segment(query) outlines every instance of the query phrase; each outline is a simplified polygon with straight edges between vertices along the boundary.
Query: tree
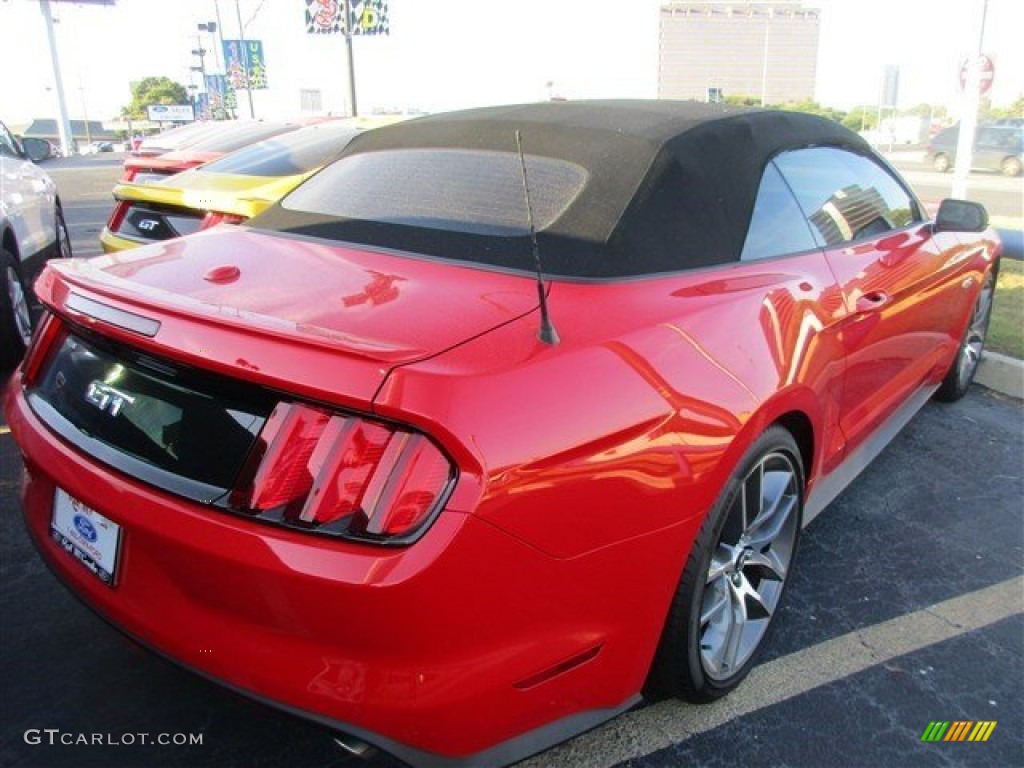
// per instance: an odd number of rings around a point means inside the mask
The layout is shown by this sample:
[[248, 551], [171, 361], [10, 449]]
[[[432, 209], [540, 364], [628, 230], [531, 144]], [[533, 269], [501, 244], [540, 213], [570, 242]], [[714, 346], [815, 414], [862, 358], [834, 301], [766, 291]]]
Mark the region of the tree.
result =
[[131, 92], [131, 101], [121, 112], [132, 119], [145, 119], [147, 115], [146, 107], [150, 105], [181, 105], [190, 103], [188, 92], [184, 86], [166, 77], [147, 77], [130, 84]]
[[1024, 118], [1024, 95], [1020, 95], [1016, 100], [1007, 107], [1003, 108], [992, 108], [990, 102], [982, 105], [982, 113], [980, 116], [985, 119]]
[[860, 106], [856, 106], [841, 120], [842, 124], [853, 131], [870, 130], [877, 127], [878, 115], [876, 107]]

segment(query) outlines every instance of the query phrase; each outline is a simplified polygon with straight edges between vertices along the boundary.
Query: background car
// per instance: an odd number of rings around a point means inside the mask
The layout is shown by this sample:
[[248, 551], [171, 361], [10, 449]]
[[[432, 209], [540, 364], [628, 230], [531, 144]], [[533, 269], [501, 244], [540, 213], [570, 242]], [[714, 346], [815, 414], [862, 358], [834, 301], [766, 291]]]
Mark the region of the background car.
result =
[[134, 135], [131, 141], [131, 152], [137, 156], [156, 156], [187, 147], [189, 145], [214, 132], [226, 124], [222, 121], [196, 121], [174, 127], [149, 136]]
[[300, 128], [302, 123], [250, 121], [226, 121], [208, 124], [207, 131], [193, 133], [182, 147], [157, 155], [147, 154], [131, 155], [125, 160], [122, 180], [140, 183], [158, 183], [175, 174], [217, 159], [240, 148], [261, 140]]
[[51, 147], [45, 140], [29, 138], [18, 140], [0, 123], [0, 280], [0, 370], [9, 370], [22, 356], [31, 336], [33, 326], [31, 285], [36, 275], [47, 260], [56, 256], [67, 258], [71, 256], [71, 246], [56, 187], [51, 178], [32, 161], [49, 158]]
[[29, 535], [61, 581], [128, 635], [215, 681], [341, 732], [351, 748], [374, 744], [414, 765], [505, 765], [662, 694], [709, 702], [734, 690], [755, 664], [793, 575], [800, 533], [928, 400], [962, 398], [974, 375], [986, 330], [1001, 249], [981, 205], [947, 199], [932, 222], [909, 187], [865, 142], [832, 120], [804, 114], [663, 101], [543, 103], [437, 115], [363, 133], [335, 160], [247, 225], [217, 228], [120, 255], [50, 265], [38, 285], [50, 314], [5, 395], [5, 414], [29, 468], [22, 493]]
[[[972, 156], [972, 168], [996, 171], [1011, 177], [1020, 176], [1024, 167], [1024, 128], [1010, 124], [986, 124], [978, 127], [975, 137]], [[946, 172], [952, 169], [955, 163], [959, 129], [959, 124], [939, 132], [930, 141], [927, 148], [926, 160], [939, 172]]]
[[113, 143], [106, 141], [102, 141], [98, 142], [94, 142], [83, 145], [79, 152], [82, 155], [86, 155], [113, 152], [115, 151]]
[[192, 233], [223, 222], [239, 223], [263, 211], [325, 163], [338, 155], [360, 128], [379, 123], [367, 119], [347, 120], [320, 123], [260, 141], [204, 165], [176, 175], [158, 184], [120, 183], [113, 190], [115, 204], [110, 217], [100, 236], [101, 245], [106, 253]]

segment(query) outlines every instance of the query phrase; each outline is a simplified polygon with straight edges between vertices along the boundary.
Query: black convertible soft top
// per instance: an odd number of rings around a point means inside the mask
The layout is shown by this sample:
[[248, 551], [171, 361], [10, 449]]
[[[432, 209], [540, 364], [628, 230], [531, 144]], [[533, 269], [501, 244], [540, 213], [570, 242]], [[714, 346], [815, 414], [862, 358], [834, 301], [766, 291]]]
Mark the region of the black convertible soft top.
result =
[[[554, 277], [609, 278], [654, 274], [738, 261], [764, 167], [777, 154], [788, 149], [816, 145], [845, 146], [867, 154], [871, 150], [860, 137], [831, 120], [807, 114], [691, 102], [653, 101], [587, 101], [542, 103], [477, 109], [429, 116], [358, 135], [335, 162], [253, 222], [255, 227], [375, 246], [517, 270], [532, 270], [531, 253], [520, 177], [515, 159], [515, 131], [520, 131], [528, 163], [535, 214], [550, 191], [553, 201], [537, 223], [544, 272]], [[472, 178], [459, 178], [451, 168], [479, 168], [462, 162], [465, 157], [503, 158], [499, 170], [473, 171]], [[515, 226], [486, 210], [489, 194]], [[465, 225], [479, 206], [489, 224]], [[429, 203], [407, 201], [417, 195], [430, 195]], [[364, 174], [348, 172], [357, 165], [366, 169]], [[547, 158], [565, 163], [550, 168]], [[443, 162], [423, 164], [433, 155]]]

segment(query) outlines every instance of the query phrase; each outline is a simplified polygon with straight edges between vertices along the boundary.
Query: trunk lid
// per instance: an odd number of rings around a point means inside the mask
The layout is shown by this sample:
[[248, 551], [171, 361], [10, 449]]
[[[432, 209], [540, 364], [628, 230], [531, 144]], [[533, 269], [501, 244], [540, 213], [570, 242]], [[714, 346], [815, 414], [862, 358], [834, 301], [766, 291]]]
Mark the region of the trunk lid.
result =
[[[51, 262], [37, 288], [43, 301], [64, 315], [131, 344], [188, 363], [200, 362], [203, 366], [309, 396], [368, 405], [391, 368], [428, 358], [536, 309], [536, 284], [526, 278], [360, 248], [321, 243], [228, 225], [186, 238], [86, 260]], [[116, 321], [117, 312], [143, 317], [159, 325], [151, 335], [128, 331]], [[115, 319], [104, 326], [105, 306], [113, 309]]]

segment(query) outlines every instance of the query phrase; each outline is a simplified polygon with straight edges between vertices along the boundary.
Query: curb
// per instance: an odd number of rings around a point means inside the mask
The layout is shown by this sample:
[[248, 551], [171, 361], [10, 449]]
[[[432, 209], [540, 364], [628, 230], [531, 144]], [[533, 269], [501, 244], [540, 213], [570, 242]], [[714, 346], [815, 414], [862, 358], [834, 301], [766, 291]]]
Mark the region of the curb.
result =
[[976, 382], [981, 385], [1007, 396], [1024, 400], [1024, 361], [1009, 357], [995, 352], [984, 351], [975, 378]]

